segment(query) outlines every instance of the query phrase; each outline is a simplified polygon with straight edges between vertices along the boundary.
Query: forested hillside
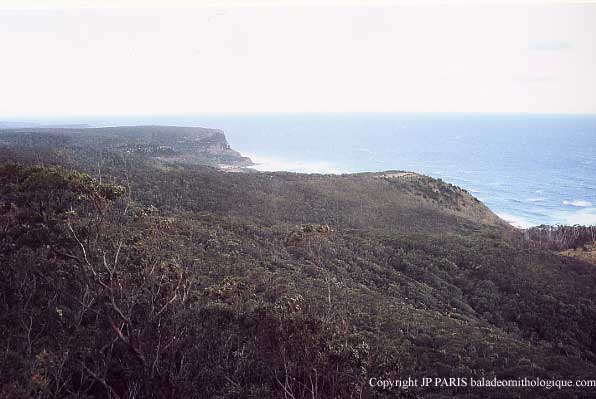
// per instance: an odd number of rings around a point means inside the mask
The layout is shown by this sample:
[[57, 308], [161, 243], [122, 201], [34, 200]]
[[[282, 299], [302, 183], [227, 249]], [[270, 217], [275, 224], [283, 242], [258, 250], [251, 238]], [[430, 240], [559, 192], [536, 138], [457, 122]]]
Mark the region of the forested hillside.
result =
[[252, 165], [251, 161], [230, 148], [222, 130], [192, 127], [154, 126], [125, 126], [123, 127], [88, 128], [29, 128], [0, 130], [0, 144], [14, 148], [26, 148], [34, 153], [49, 148], [59, 148], [64, 152], [70, 153], [82, 160], [91, 158], [96, 161], [96, 167], [99, 174], [105, 156], [137, 156], [167, 163], [195, 164], [226, 167], [239, 167]]
[[[369, 385], [370, 378], [399, 379], [430, 377], [579, 379], [596, 380], [596, 268], [583, 260], [561, 256], [537, 239], [513, 230], [463, 189], [428, 177], [398, 172], [332, 176], [283, 173], [230, 173], [208, 166], [222, 163], [206, 156], [212, 143], [193, 149], [172, 138], [189, 132], [151, 127], [116, 135], [115, 130], [93, 130], [89, 138], [84, 130], [8, 130], [0, 132], [0, 326], [0, 398], [448, 398], [592, 398], [596, 388], [507, 388], [433, 387], [385, 390]], [[170, 146], [177, 156], [157, 154], [161, 146]]]

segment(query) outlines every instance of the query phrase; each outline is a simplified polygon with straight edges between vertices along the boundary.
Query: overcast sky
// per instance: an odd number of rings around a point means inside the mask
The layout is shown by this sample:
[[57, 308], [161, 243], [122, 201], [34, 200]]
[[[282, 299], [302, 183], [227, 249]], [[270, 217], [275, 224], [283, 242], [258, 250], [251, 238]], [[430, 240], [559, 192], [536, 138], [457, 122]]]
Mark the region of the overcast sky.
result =
[[93, 1], [0, 1], [0, 119], [30, 116], [67, 116], [133, 114], [194, 114], [303, 112], [493, 112], [596, 113], [596, 4], [584, 5], [542, 3], [496, 4], [449, 3], [376, 2], [374, 6], [362, 7], [359, 2], [329, 2], [327, 6], [298, 6], [296, 2], [282, 6], [239, 6], [240, 2], [209, 2], [210, 6], [168, 10], [165, 5], [189, 6], [190, 2], [145, 2], [154, 8], [139, 8], [137, 2], [122, 0], [117, 3], [131, 8], [92, 9]]

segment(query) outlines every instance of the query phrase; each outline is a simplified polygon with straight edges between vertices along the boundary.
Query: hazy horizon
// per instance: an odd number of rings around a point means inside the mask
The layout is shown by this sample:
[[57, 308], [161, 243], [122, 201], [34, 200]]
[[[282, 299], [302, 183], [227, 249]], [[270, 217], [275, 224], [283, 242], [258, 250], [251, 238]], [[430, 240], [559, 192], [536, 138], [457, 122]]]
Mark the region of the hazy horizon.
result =
[[340, 116], [344, 115], [365, 116], [399, 115], [408, 116], [461, 116], [480, 117], [484, 116], [505, 117], [525, 117], [570, 118], [581, 117], [591, 118], [596, 117], [596, 112], [590, 113], [558, 113], [536, 112], [426, 112], [403, 112], [397, 111], [377, 112], [355, 111], [335, 112], [260, 112], [208, 113], [162, 114], [158, 113], [148, 114], [113, 114], [81, 115], [60, 115], [56, 116], [44, 115], [30, 115], [1, 117], [0, 122], [50, 124], [59, 123], [88, 124], [93, 127], [95, 123], [113, 119], [130, 123], [141, 124], [163, 119], [174, 120], [178, 118], [183, 121], [187, 118], [205, 118], [266, 117], [293, 117], [302, 115], [312, 117], [323, 116]]
[[[99, 2], [29, 1], [22, 3], [8, 1], [0, 5], [0, 43], [5, 61], [0, 66], [0, 84], [4, 93], [0, 102], [0, 120], [31, 118], [72, 118], [242, 114], [407, 113], [534, 114], [596, 114], [596, 46], [596, 4], [548, 3], [457, 3], [388, 1], [369, 4], [336, 1], [320, 6], [283, 2], [279, 5], [260, 2], [212, 2], [186, 9], [169, 8], [165, 2], [152, 2], [153, 7], [145, 8], [138, 3], [123, 1], [120, 8], [91, 8]], [[190, 3], [173, 2], [182, 7]]]

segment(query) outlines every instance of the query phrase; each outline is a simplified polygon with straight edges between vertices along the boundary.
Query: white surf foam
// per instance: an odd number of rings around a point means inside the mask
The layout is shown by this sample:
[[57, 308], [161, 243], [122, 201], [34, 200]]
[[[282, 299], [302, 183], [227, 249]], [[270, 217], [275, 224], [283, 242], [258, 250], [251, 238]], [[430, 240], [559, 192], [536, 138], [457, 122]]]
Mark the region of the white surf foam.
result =
[[571, 201], [565, 200], [564, 199], [563, 204], [568, 205], [579, 207], [588, 207], [592, 206], [592, 203], [588, 201], [580, 200], [573, 200]]
[[518, 228], [522, 228], [523, 229], [532, 227], [537, 225], [537, 224], [518, 216], [513, 215], [505, 213], [497, 213], [498, 216], [513, 226]]
[[283, 171], [301, 173], [339, 174], [349, 172], [330, 162], [322, 161], [308, 162], [291, 160], [280, 158], [275, 158], [251, 154], [246, 154], [256, 165], [252, 166], [251, 168], [261, 171]]
[[596, 208], [586, 208], [576, 211], [558, 211], [553, 214], [555, 220], [561, 220], [561, 223], [567, 225], [596, 225]]

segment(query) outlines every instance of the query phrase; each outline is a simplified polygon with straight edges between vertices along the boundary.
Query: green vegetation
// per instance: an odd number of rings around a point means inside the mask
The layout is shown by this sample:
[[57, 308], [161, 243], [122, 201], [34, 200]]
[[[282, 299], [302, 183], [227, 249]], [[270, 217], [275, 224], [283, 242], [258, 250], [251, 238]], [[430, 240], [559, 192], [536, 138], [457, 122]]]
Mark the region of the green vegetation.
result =
[[[20, 135], [18, 131], [0, 132], [0, 268], [0, 398], [448, 398], [590, 398], [596, 394], [595, 388], [543, 389], [415, 388], [389, 391], [369, 387], [368, 378], [443, 377], [577, 379], [596, 379], [596, 271], [592, 264], [559, 255], [507, 226], [465, 191], [440, 181], [417, 175], [403, 179], [374, 174], [332, 176], [283, 173], [226, 173], [207, 166], [165, 160], [146, 152], [128, 152], [132, 144], [143, 146], [144, 138], [122, 136], [123, 145], [102, 147], [97, 139], [72, 145], [70, 131]], [[167, 140], [153, 129], [152, 140]]]
[[234, 166], [248, 166], [252, 164], [250, 160], [230, 148], [222, 131], [214, 129], [187, 127], [157, 126], [128, 126], [126, 127], [89, 128], [68, 129], [51, 128], [0, 130], [0, 143], [15, 148], [25, 148], [36, 153], [49, 147], [60, 147], [61, 151], [75, 153], [80, 157], [93, 157], [101, 166], [105, 160], [104, 156], [117, 155], [121, 158], [135, 156], [156, 160], [165, 163], [197, 164], [215, 166], [221, 165]]

